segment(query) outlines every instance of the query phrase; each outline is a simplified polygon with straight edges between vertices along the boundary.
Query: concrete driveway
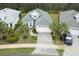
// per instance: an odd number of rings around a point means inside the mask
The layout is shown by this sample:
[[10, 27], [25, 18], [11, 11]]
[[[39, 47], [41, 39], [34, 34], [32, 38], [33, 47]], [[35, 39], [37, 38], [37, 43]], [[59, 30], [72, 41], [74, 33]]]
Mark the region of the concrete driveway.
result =
[[79, 38], [77, 36], [73, 35], [72, 34], [73, 40], [73, 44], [74, 45], [70, 46], [65, 45], [64, 57], [65, 56], [79, 56]]
[[[39, 48], [39, 46], [37, 47], [36, 48], [33, 52], [32, 54], [35, 55], [58, 55], [57, 51], [55, 49], [49, 48], [43, 48], [45, 47], [41, 48], [43, 47]], [[48, 44], [53, 45], [53, 43], [52, 38], [50, 33], [38, 33], [37, 40], [37, 44]], [[52, 47], [54, 48], [56, 46]]]
[[38, 38], [37, 43], [40, 44], [52, 44], [53, 43], [52, 38], [50, 33], [38, 33], [37, 40]]

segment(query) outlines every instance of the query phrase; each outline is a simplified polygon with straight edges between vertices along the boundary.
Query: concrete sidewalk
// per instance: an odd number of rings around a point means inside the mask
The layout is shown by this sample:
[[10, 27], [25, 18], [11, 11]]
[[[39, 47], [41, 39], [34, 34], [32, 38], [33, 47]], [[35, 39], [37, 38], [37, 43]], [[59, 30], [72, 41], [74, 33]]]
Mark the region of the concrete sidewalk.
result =
[[51, 48], [56, 49], [54, 48], [59, 48], [59, 47], [54, 45], [48, 44], [7, 44], [5, 45], [0, 45], [0, 49], [13, 48]]

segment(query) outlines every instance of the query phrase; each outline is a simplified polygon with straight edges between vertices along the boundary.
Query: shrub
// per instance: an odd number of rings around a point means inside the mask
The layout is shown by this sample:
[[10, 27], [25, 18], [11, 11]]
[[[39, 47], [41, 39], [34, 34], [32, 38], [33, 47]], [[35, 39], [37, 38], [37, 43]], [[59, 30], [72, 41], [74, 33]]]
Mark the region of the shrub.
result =
[[7, 36], [5, 35], [3, 35], [3, 40], [6, 40]]
[[37, 32], [35, 28], [31, 31], [33, 31], [33, 33], [37, 34]]
[[37, 40], [37, 37], [36, 36], [32, 36], [32, 39]]
[[10, 34], [12, 35], [8, 35], [6, 40], [8, 41], [6, 42], [12, 43], [17, 41], [18, 40], [18, 36], [15, 34]]
[[27, 39], [29, 37], [25, 35], [24, 34], [23, 39]]

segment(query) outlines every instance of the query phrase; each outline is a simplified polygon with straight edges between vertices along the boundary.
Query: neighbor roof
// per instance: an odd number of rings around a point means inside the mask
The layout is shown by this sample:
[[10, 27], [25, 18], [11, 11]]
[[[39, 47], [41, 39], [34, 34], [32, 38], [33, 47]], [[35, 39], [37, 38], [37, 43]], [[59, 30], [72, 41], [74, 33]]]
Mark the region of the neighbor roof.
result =
[[35, 21], [35, 25], [50, 25], [52, 21], [51, 18], [47, 12], [40, 9], [35, 9], [31, 11], [27, 13], [27, 14], [24, 18], [25, 21], [26, 19], [26, 22], [33, 21], [34, 21], [34, 20], [30, 15], [35, 11], [40, 15]]
[[16, 22], [20, 19], [19, 18], [20, 11], [14, 10], [15, 9], [6, 8], [1, 10], [0, 11], [0, 18], [4, 20], [3, 21], [7, 24]]
[[74, 17], [78, 12], [74, 10], [70, 10], [68, 11], [60, 12], [59, 16], [60, 22], [61, 24], [62, 22], [65, 23], [70, 27], [74, 29], [77, 28], [79, 28], [79, 22], [74, 19]]
[[74, 16], [77, 17], [79, 18], [79, 13], [78, 13]]

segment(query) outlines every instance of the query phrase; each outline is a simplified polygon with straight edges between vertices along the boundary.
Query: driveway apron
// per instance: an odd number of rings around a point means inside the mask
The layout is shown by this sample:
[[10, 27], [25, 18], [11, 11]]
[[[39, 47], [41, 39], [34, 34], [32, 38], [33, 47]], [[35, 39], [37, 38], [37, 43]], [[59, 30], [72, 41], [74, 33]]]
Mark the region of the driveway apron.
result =
[[[37, 40], [37, 44], [51, 44], [52, 46], [53, 43], [52, 38], [50, 33], [38, 33]], [[31, 53], [34, 55], [58, 55], [56, 50], [51, 48], [42, 48], [36, 47], [36, 49]]]

